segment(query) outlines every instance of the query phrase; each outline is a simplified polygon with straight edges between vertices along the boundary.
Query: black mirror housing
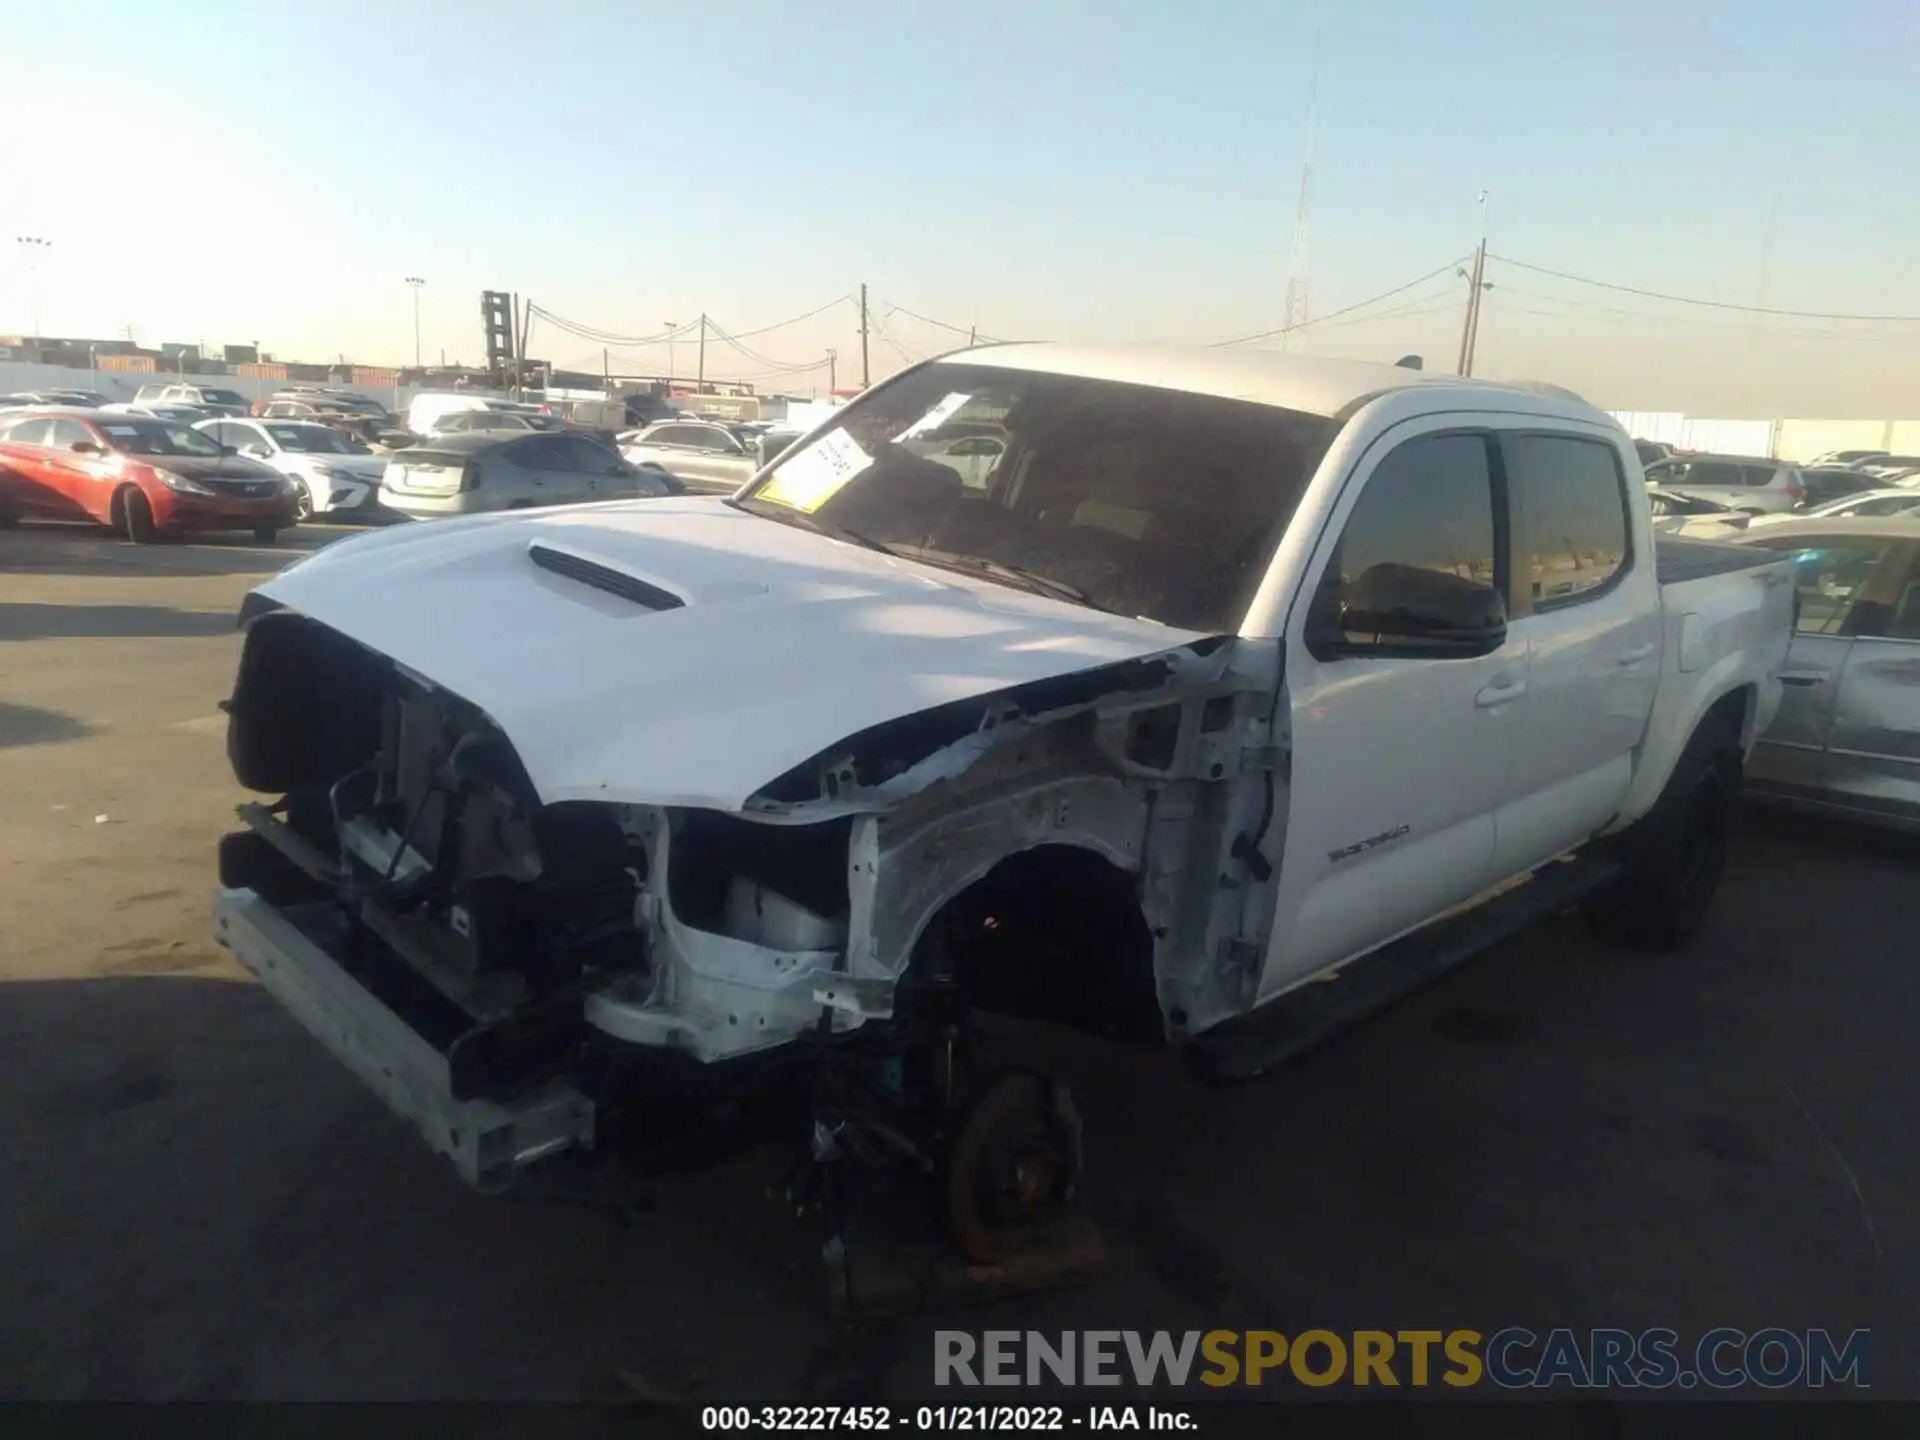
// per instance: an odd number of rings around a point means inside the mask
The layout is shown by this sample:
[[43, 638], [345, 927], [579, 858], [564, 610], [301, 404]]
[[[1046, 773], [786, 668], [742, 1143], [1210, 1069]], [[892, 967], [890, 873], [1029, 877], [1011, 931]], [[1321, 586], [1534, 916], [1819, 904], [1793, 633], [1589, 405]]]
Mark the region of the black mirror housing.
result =
[[1327, 637], [1344, 653], [1443, 658], [1466, 658], [1490, 654], [1506, 642], [1507, 614], [1503, 593], [1492, 584], [1445, 572], [1396, 563], [1371, 566], [1337, 594], [1337, 609], [1324, 617], [1338, 635]]

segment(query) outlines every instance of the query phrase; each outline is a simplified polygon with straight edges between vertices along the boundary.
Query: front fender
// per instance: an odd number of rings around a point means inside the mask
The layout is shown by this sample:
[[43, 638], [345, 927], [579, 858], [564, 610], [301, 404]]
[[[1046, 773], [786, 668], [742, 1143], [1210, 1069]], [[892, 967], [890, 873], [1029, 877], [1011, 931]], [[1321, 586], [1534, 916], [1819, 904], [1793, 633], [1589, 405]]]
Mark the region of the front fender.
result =
[[891, 825], [885, 815], [864, 815], [854, 819], [850, 847], [851, 925], [847, 968], [856, 977], [899, 978], [925, 929], [942, 908], [1009, 856], [1045, 845], [1075, 846], [1095, 852], [1123, 870], [1139, 870], [1150, 814], [1145, 794], [1110, 776], [1049, 777], [985, 793], [965, 806], [939, 812], [908, 828]]

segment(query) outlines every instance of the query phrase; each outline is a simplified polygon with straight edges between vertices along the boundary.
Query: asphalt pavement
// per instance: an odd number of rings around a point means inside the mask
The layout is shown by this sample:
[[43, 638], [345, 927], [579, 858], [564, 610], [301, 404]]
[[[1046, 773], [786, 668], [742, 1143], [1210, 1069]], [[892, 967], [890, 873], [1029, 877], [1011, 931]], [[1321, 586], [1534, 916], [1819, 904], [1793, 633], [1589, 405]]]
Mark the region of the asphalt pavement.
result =
[[239, 650], [233, 615], [245, 590], [295, 553], [343, 532], [306, 526], [273, 548], [240, 541], [137, 548], [85, 528], [0, 531], [0, 1142], [9, 1161], [0, 1194], [0, 1396], [47, 1398], [571, 1398], [651, 1385], [706, 1399], [925, 1396], [935, 1328], [1275, 1329], [1591, 1327], [1870, 1329], [1873, 1394], [1920, 1397], [1920, 1142], [1913, 1037], [1920, 1032], [1920, 858], [1911, 845], [1831, 826], [1749, 816], [1707, 933], [1683, 955], [1647, 960], [1605, 951], [1570, 918], [1544, 926], [1301, 1062], [1249, 1087], [1205, 1089], [1169, 1057], [1033, 1030], [1011, 1037], [1073, 1085], [1090, 1136], [1086, 1201], [1113, 1254], [1109, 1272], [1083, 1287], [982, 1306], [952, 1306], [869, 1327], [835, 1326], [822, 1311], [808, 1233], [767, 1196], [784, 1157], [764, 1152], [616, 1206], [488, 1199], [470, 1193], [238, 971], [208, 933], [214, 845], [240, 795], [226, 766], [220, 710]]

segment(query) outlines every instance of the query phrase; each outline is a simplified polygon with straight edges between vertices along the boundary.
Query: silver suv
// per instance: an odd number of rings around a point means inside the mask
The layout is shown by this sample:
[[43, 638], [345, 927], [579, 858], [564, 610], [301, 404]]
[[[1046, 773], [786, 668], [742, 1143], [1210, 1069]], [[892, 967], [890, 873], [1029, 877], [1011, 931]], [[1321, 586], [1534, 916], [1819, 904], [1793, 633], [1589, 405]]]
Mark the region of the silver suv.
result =
[[1677, 455], [1646, 467], [1645, 476], [1648, 483], [1717, 501], [1733, 509], [1757, 515], [1791, 512], [1806, 499], [1806, 488], [1800, 470], [1787, 462], [1756, 457], [1698, 454]]

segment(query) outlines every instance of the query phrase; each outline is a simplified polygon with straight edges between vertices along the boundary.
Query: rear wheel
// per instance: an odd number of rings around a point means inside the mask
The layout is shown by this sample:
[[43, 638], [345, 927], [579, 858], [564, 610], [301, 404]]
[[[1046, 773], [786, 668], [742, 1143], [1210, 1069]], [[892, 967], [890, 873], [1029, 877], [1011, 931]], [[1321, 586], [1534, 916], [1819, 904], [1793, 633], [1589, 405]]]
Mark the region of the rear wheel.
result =
[[159, 537], [158, 530], [150, 502], [142, 491], [130, 487], [123, 492], [122, 507], [127, 538], [136, 544], [146, 545], [155, 543]]
[[1644, 818], [1610, 843], [1614, 858], [1624, 866], [1620, 877], [1595, 893], [1582, 908], [1591, 927], [1602, 939], [1642, 952], [1666, 952], [1682, 947], [1698, 932], [1720, 881], [1729, 848], [1730, 824], [1742, 772], [1738, 727], [1726, 717], [1716, 715], [1706, 718], [1692, 736], [1661, 796]]

